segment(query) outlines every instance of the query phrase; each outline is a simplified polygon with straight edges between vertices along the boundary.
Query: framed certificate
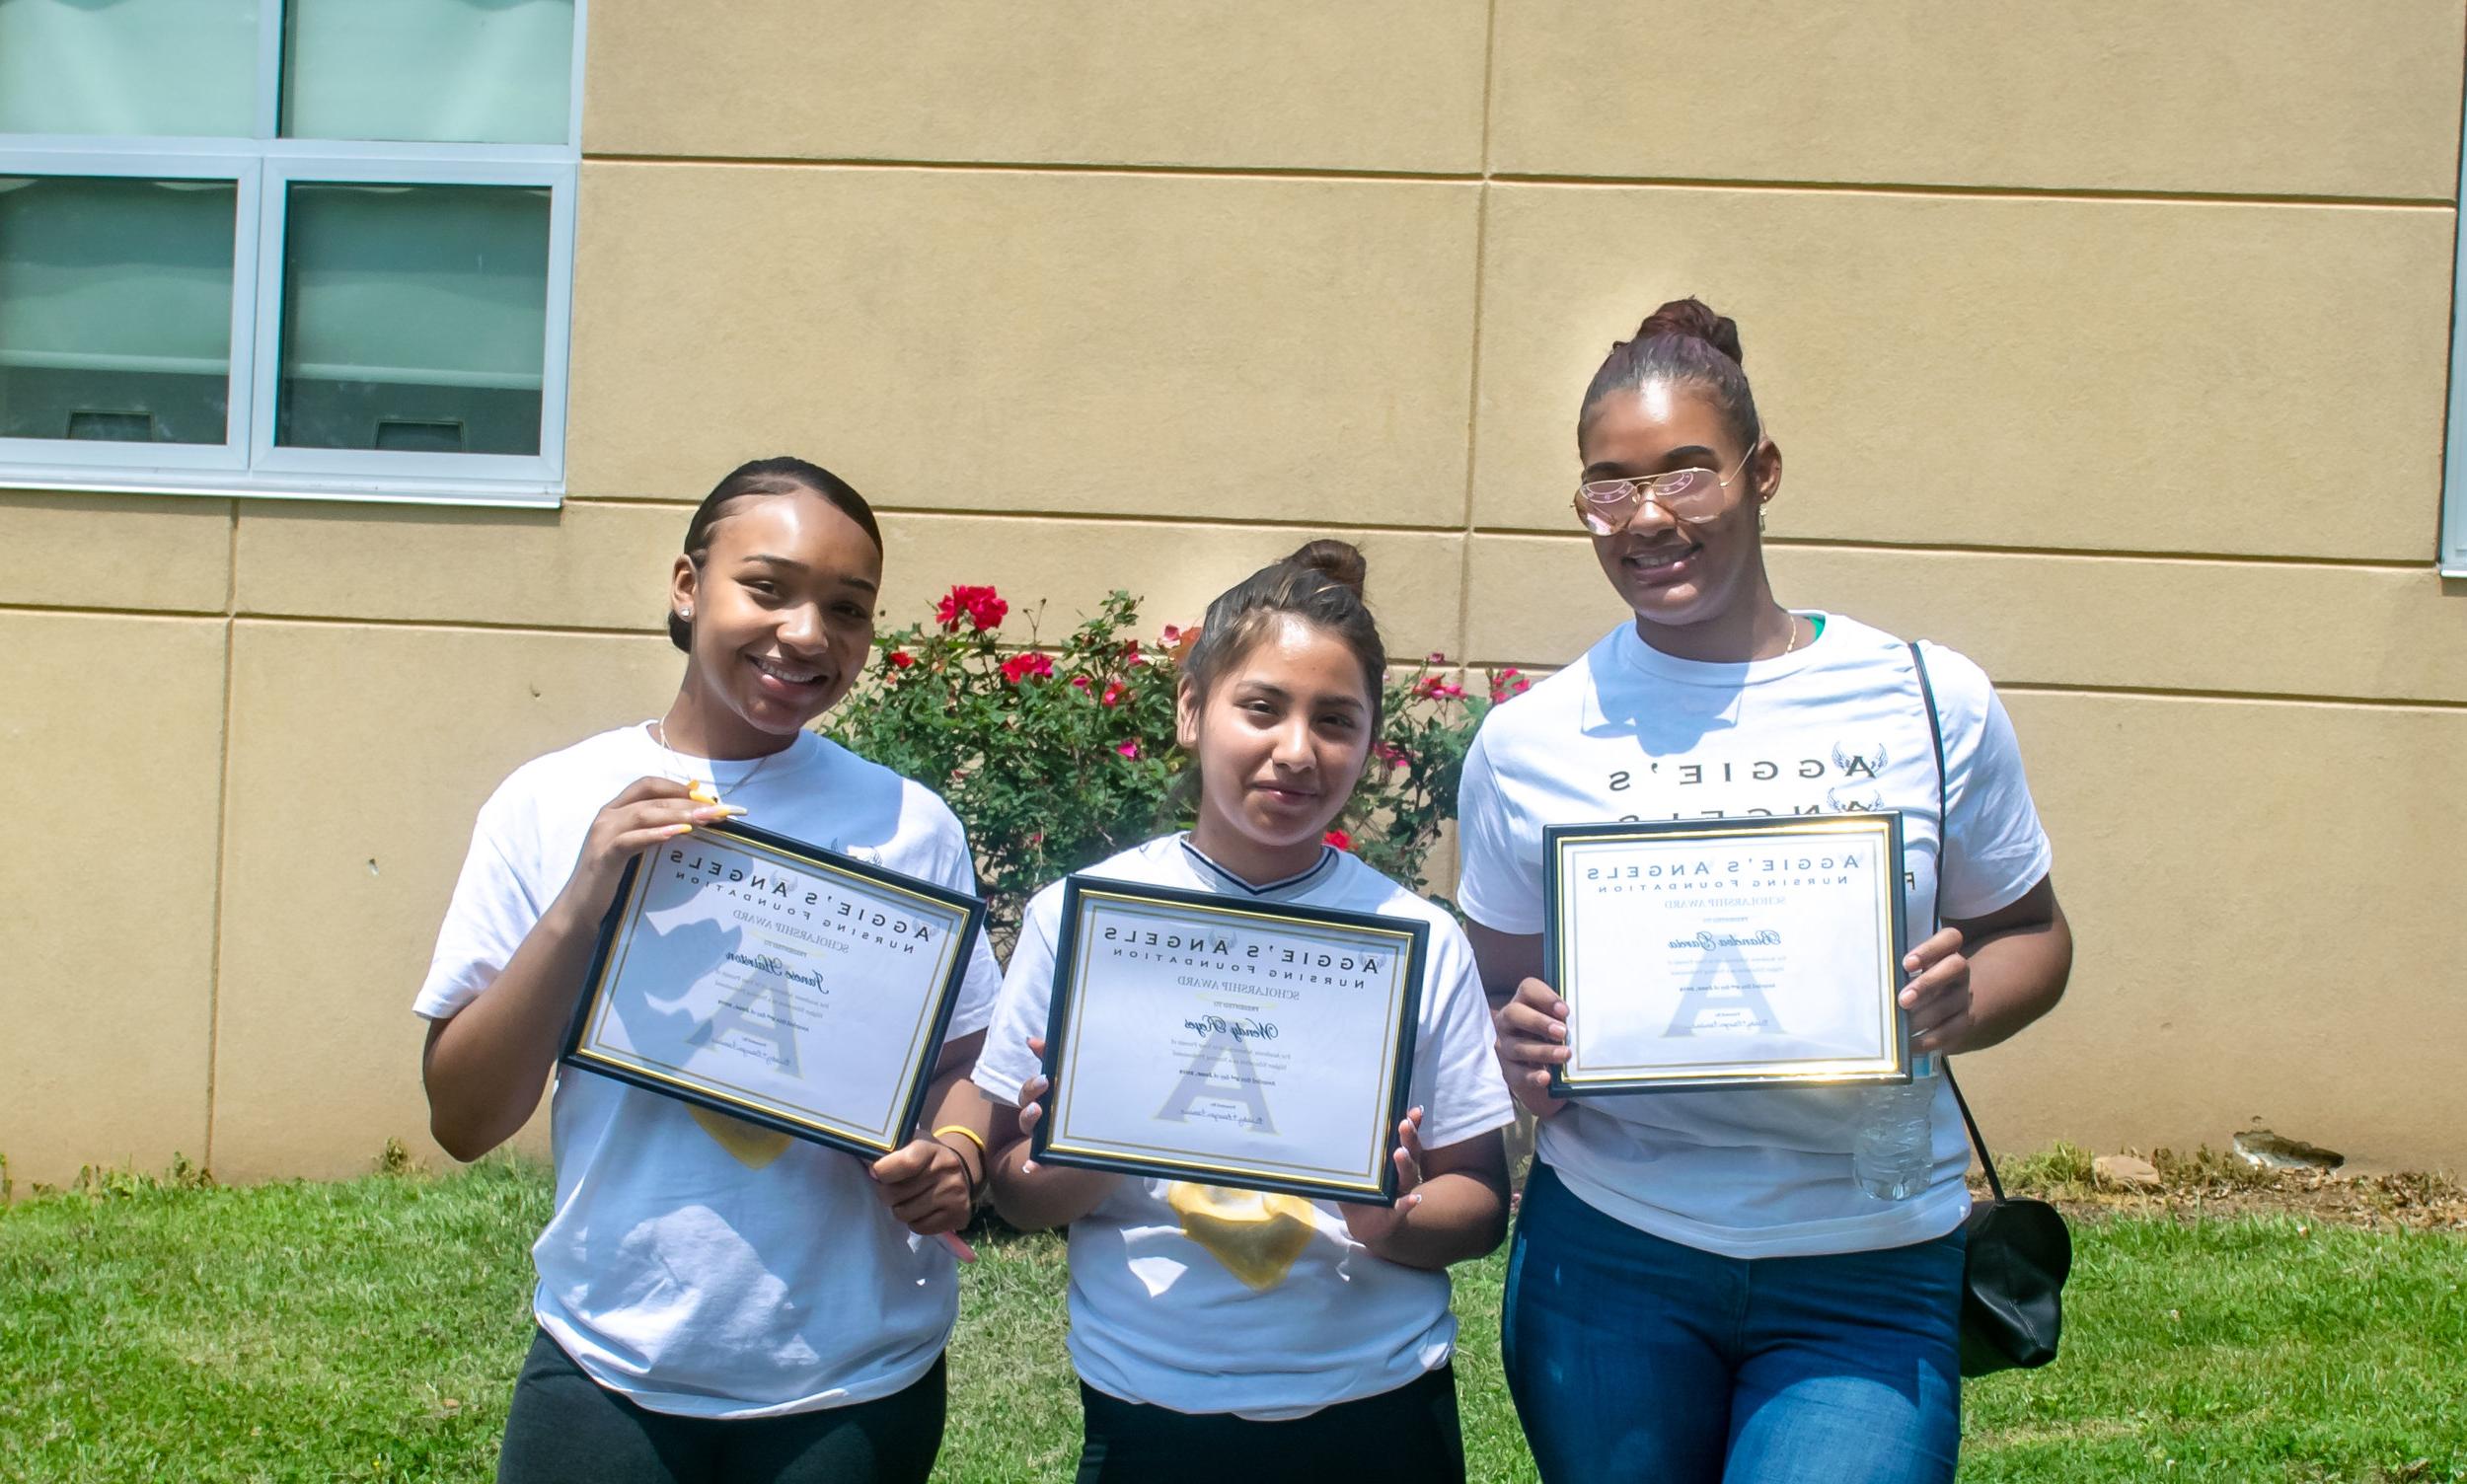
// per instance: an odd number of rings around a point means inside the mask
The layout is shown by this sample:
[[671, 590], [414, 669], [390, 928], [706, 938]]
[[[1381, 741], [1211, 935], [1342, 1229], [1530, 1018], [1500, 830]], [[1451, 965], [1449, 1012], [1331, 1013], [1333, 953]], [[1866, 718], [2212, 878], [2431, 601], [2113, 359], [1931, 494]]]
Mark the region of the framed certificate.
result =
[[1907, 1081], [1910, 1074], [1906, 1013], [1898, 1004], [1906, 938], [1902, 820], [1896, 810], [1853, 814], [1546, 827], [1544, 975], [1568, 1004], [1570, 1060], [1554, 1071], [1552, 1093], [1561, 1096], [1764, 1085]]
[[1395, 1198], [1395, 1126], [1406, 1113], [1428, 929], [1425, 923], [1075, 876], [1067, 879], [1043, 1067], [1051, 1085], [1032, 1142], [1032, 1157], [1052, 1163], [1344, 1201], [1386, 1204]]
[[755, 1124], [870, 1157], [901, 1148], [917, 1121], [986, 909], [973, 897], [752, 827], [723, 822], [654, 846], [630, 863], [603, 926], [561, 1061]]

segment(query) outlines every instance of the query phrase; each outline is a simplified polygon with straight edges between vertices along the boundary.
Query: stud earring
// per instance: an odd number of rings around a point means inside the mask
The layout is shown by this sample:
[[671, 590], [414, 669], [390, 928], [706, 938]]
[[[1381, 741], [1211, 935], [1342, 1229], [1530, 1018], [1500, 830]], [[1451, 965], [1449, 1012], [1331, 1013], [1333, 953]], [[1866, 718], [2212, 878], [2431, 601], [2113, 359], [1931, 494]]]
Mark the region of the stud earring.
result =
[[693, 610], [689, 607], [679, 611], [678, 617], [682, 621], [691, 623], [693, 617]]

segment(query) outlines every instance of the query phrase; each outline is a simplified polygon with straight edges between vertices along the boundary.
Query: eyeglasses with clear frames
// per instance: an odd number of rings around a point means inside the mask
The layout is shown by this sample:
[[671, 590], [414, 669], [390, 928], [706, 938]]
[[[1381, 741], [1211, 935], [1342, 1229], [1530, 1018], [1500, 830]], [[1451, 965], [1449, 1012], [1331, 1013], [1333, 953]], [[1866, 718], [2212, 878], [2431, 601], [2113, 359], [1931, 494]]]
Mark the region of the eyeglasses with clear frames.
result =
[[1624, 528], [1647, 499], [1659, 504], [1674, 521], [1698, 523], [1720, 514], [1728, 502], [1727, 492], [1764, 443], [1760, 430], [1728, 478], [1711, 469], [1691, 468], [1633, 478], [1581, 482], [1573, 504], [1581, 524], [1593, 534], [1607, 536]]

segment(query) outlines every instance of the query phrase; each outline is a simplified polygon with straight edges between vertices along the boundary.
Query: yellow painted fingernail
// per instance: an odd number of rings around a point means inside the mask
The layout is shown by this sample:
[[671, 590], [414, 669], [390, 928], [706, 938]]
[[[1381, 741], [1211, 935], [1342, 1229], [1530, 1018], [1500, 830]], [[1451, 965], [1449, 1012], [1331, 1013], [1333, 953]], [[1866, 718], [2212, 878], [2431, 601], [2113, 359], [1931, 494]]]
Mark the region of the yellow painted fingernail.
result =
[[719, 802], [718, 795], [710, 784], [698, 780], [690, 781], [689, 798], [708, 804], [715, 804]]
[[693, 826], [690, 822], [676, 824], [665, 828], [663, 834], [668, 837], [679, 836], [692, 830]]

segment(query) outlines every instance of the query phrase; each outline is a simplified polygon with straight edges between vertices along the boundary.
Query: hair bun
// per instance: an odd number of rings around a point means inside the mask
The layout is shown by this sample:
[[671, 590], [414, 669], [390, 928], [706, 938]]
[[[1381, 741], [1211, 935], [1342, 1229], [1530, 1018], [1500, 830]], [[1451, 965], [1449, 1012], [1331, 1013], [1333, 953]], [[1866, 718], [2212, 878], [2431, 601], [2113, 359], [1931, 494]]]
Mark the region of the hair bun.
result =
[[1720, 351], [1736, 364], [1745, 365], [1737, 326], [1733, 320], [1719, 314], [1698, 299], [1691, 296], [1664, 303], [1640, 324], [1635, 338], [1639, 340], [1655, 335], [1666, 334], [1700, 340]]
[[1358, 598], [1363, 596], [1367, 573], [1367, 560], [1359, 550], [1348, 542], [1331, 539], [1320, 539], [1309, 542], [1286, 558], [1288, 564], [1318, 572], [1332, 582], [1348, 589]]

